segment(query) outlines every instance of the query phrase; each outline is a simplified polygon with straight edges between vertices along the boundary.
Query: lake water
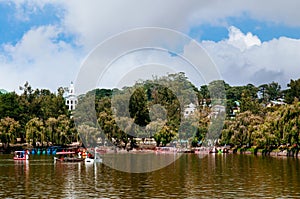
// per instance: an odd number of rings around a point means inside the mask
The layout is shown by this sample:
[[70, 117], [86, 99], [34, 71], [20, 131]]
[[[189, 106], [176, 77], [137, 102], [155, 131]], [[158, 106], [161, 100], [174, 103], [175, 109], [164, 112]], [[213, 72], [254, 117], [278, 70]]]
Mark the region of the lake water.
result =
[[267, 198], [300, 198], [300, 160], [295, 158], [283, 158], [228, 154], [221, 154], [209, 155], [202, 158], [195, 154], [184, 154], [179, 159], [163, 169], [148, 173], [128, 173], [115, 170], [102, 164], [86, 165], [83, 163], [58, 163], [54, 164], [52, 156], [31, 156], [29, 162], [20, 162], [12, 160], [12, 155], [0, 155], [0, 198], [258, 198], [262, 197]]

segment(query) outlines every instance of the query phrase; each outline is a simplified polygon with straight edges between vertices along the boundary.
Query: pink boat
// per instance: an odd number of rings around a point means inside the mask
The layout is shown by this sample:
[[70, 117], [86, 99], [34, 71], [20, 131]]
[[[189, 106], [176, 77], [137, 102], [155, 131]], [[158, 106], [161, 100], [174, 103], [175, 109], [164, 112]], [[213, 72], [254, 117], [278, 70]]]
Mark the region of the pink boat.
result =
[[27, 151], [15, 151], [14, 154], [14, 158], [12, 159], [17, 160], [28, 160], [29, 159], [29, 155], [28, 155]]

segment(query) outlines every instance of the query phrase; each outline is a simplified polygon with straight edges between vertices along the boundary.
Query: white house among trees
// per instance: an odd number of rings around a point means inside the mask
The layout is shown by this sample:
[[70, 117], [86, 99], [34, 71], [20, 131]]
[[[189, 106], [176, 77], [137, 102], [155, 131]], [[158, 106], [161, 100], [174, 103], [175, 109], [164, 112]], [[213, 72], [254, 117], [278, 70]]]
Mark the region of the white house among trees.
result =
[[76, 97], [74, 85], [72, 81], [68, 89], [68, 92], [65, 98], [66, 102], [66, 106], [67, 105], [69, 110], [71, 111], [74, 110], [78, 102], [77, 95]]
[[188, 117], [189, 115], [193, 114], [196, 108], [196, 105], [192, 103], [191, 103], [188, 105], [187, 106], [184, 110], [184, 117]]

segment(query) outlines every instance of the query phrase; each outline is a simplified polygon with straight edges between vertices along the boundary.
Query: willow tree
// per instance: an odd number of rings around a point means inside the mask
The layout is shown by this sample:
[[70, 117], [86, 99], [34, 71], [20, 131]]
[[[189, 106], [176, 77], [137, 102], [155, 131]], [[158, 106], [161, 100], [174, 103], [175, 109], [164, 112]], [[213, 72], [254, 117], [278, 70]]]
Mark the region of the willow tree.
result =
[[56, 118], [52, 117], [48, 118], [45, 122], [45, 129], [46, 133], [45, 134], [47, 143], [48, 142], [49, 142], [53, 143], [55, 139], [56, 141], [57, 139], [57, 132], [58, 122]]
[[85, 147], [93, 147], [97, 146], [97, 142], [100, 134], [99, 129], [90, 126], [85, 124], [79, 125], [77, 129], [80, 134], [81, 140], [84, 143]]
[[282, 106], [277, 110], [274, 112], [267, 115], [265, 123], [268, 125], [268, 129], [276, 136], [277, 144], [277, 145], [284, 144], [295, 144], [299, 145], [300, 143], [300, 139], [299, 141], [300, 135], [300, 130], [299, 132], [300, 126], [300, 106], [298, 101], [295, 101], [294, 103], [290, 105]]
[[65, 115], [60, 115], [57, 119], [57, 125], [58, 123], [57, 129], [57, 133], [55, 143], [61, 145], [65, 145], [71, 143], [72, 140], [70, 139], [71, 137], [71, 126], [70, 128], [71, 123], [70, 118]]
[[249, 146], [256, 145], [255, 134], [260, 125], [263, 124], [264, 120], [261, 116], [257, 115], [254, 114], [249, 111], [247, 111], [237, 115], [237, 117], [233, 120], [226, 121], [222, 132], [221, 142], [227, 144], [232, 144], [238, 146], [246, 145]]
[[15, 138], [19, 136], [20, 135], [19, 131], [21, 126], [20, 126], [19, 122], [14, 120], [15, 119], [8, 117], [6, 117], [0, 120], [0, 132], [1, 138], [0, 136], [1, 141], [9, 145], [15, 143]]
[[32, 145], [33, 143], [33, 146], [36, 146], [36, 142], [41, 142], [41, 144], [43, 144], [45, 137], [45, 129], [44, 124], [42, 120], [36, 117], [36, 118], [31, 119], [29, 122], [28, 121], [25, 127], [26, 133], [26, 137], [27, 143], [29, 140]]

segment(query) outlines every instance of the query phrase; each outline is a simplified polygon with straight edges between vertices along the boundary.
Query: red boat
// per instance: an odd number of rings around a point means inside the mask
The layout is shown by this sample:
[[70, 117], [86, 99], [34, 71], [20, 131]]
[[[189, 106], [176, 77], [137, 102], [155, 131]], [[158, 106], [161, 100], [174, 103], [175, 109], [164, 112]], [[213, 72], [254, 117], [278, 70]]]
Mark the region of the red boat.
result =
[[15, 151], [14, 154], [14, 158], [12, 159], [17, 160], [28, 160], [29, 159], [29, 155], [28, 155], [27, 151]]

